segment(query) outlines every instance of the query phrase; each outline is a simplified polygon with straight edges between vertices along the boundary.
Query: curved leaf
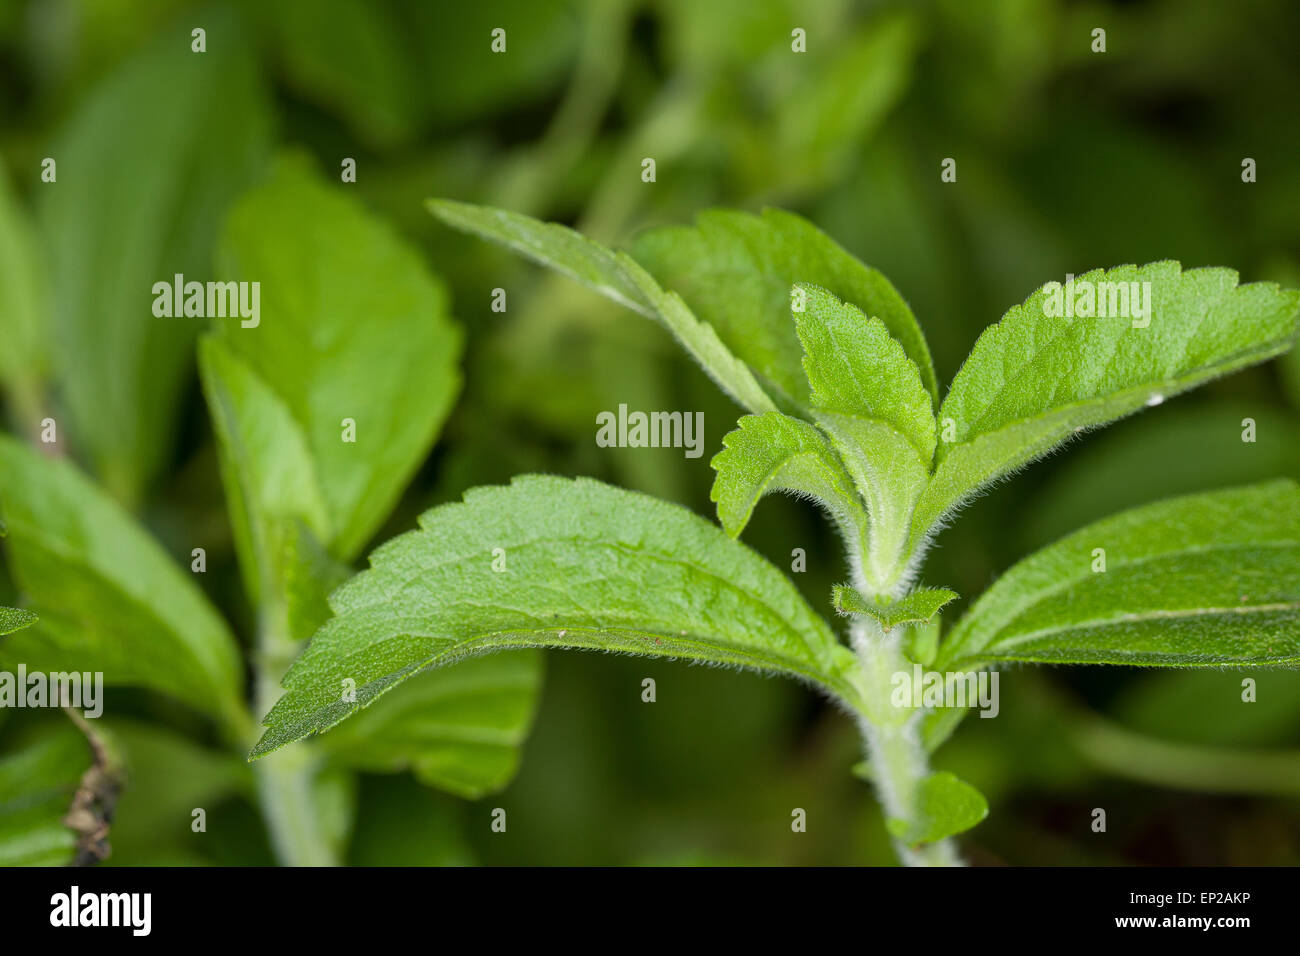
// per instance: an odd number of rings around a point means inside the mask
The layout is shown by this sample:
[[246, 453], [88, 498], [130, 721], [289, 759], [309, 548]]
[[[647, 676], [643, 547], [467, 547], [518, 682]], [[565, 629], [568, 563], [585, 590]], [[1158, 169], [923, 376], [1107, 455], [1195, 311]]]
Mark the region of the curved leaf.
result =
[[218, 227], [228, 205], [260, 169], [269, 144], [271, 120], [251, 41], [234, 16], [214, 10], [204, 20], [209, 51], [200, 56], [190, 53], [189, 28], [171, 27], [93, 90], [47, 153], [58, 160], [57, 183], [40, 188], [39, 221], [49, 241], [53, 344], [49, 356], [69, 414], [68, 438], [114, 495], [129, 503], [136, 501], [168, 457], [200, 321], [192, 317], [159, 318], [152, 313], [150, 288], [181, 273], [189, 280], [207, 280]]
[[710, 324], [699, 320], [676, 293], [664, 291], [647, 271], [625, 254], [617, 253], [562, 225], [543, 222], [518, 213], [453, 201], [428, 199], [428, 210], [449, 226], [498, 243], [560, 273], [645, 316], [660, 320], [686, 350], [727, 394], [752, 413], [774, 411], [776, 406], [742, 360], [730, 351]]
[[[1075, 280], [1076, 296], [1092, 288], [1107, 315], [1066, 317], [1049, 283], [984, 332], [956, 377], [938, 415], [945, 439], [937, 448], [935, 475], [917, 504], [911, 535], [913, 545], [923, 540], [947, 514], [978, 489], [1041, 456], [1075, 434], [1106, 423], [1238, 369], [1267, 360], [1287, 350], [1295, 336], [1300, 294], [1265, 282], [1239, 286], [1237, 273], [1222, 267], [1181, 271], [1178, 262], [1166, 262], [1093, 271]], [[1119, 289], [1129, 299], [1132, 286], [1150, 289], [1150, 312], [1122, 305]]]
[[[245, 482], [227, 482], [230, 496], [244, 498], [234, 509], [257, 523], [272, 518], [301, 518], [338, 560], [348, 561], [356, 555], [386, 516], [433, 442], [458, 393], [461, 334], [448, 318], [448, 294], [415, 252], [355, 201], [323, 183], [303, 161], [283, 159], [267, 182], [244, 196], [232, 210], [218, 256], [226, 277], [261, 282], [261, 319], [257, 327], [218, 323], [215, 342], [204, 349], [204, 378], [228, 463]], [[355, 441], [343, 441], [343, 420], [355, 422]]]
[[968, 830], [983, 820], [988, 814], [988, 803], [979, 791], [950, 772], [943, 771], [930, 774], [918, 783], [916, 795], [916, 818], [912, 821], [895, 818], [887, 819], [887, 827], [891, 834], [909, 846], [913, 847], [938, 841]]
[[8, 549], [16, 581], [41, 619], [36, 626], [0, 641], [0, 662], [25, 662], [31, 669], [101, 671], [109, 685], [145, 686], [172, 695], [197, 708], [226, 719], [232, 727], [243, 726], [242, 665], [236, 642], [221, 618], [189, 576], [127, 514], [67, 461], [45, 458], [6, 436], [0, 436], [0, 499], [9, 527]]
[[735, 665], [798, 677], [852, 702], [858, 694], [847, 676], [855, 659], [778, 570], [715, 526], [680, 507], [585, 479], [525, 475], [508, 486], [471, 489], [462, 501], [425, 512], [419, 529], [393, 539], [371, 555], [371, 567], [336, 591], [330, 600], [336, 616], [320, 630], [285, 678], [286, 693], [263, 721], [270, 727], [251, 754], [256, 758], [312, 733], [327, 730], [418, 671], [493, 650], [529, 647], [586, 648]]
[[512, 778], [520, 761], [520, 750], [530, 728], [540, 694], [542, 655], [537, 651], [516, 651], [466, 659], [453, 666], [424, 671], [394, 688], [379, 706], [365, 709], [320, 740], [333, 762], [358, 769], [383, 772], [410, 769], [419, 781], [471, 800], [501, 788]]
[[738, 428], [723, 437], [724, 449], [710, 461], [716, 475], [710, 498], [716, 503], [720, 523], [730, 536], [737, 537], [747, 524], [759, 499], [771, 491], [786, 491], [811, 496], [829, 512], [849, 540], [865, 551], [867, 530], [852, 481], [827, 439], [812, 425], [775, 411], [759, 416], [745, 416], [738, 420]]

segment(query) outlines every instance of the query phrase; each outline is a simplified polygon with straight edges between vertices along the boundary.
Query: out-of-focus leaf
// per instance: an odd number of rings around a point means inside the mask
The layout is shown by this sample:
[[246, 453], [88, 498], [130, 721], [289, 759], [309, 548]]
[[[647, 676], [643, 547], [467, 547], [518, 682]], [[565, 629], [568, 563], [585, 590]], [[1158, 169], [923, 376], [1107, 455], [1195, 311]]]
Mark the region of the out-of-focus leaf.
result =
[[988, 814], [988, 803], [980, 792], [951, 773], [945, 771], [930, 774], [918, 784], [915, 796], [916, 812], [912, 821], [895, 818], [887, 819], [887, 827], [892, 835], [909, 846], [915, 847], [922, 844], [935, 842], [968, 830], [983, 820]]
[[248, 39], [227, 16], [206, 16], [207, 53], [191, 54], [188, 25], [173, 25], [93, 91], [49, 150], [57, 164], [58, 182], [42, 185], [39, 220], [49, 241], [53, 328], [52, 367], [71, 418], [59, 437], [82, 454], [117, 498], [133, 504], [168, 456], [199, 319], [155, 317], [153, 285], [183, 273], [188, 281], [209, 279], [217, 225], [229, 202], [262, 164], [270, 122]]
[[66, 721], [57, 731], [43, 735], [24, 746], [0, 757], [0, 866], [69, 865], [75, 856], [78, 840], [76, 832], [64, 823], [82, 774], [94, 761], [86, 740]]
[[[354, 201], [324, 184], [296, 161], [283, 161], [269, 181], [241, 199], [232, 212], [219, 255], [225, 276], [262, 283], [260, 325], [248, 328], [225, 323], [201, 348], [202, 377], [221, 442], [223, 470], [241, 554], [249, 579], [265, 586], [272, 547], [268, 522], [297, 519], [341, 562], [353, 558], [385, 517], [433, 443], [459, 389], [460, 332], [448, 319], [446, 292], [412, 250]], [[344, 440], [345, 420], [354, 422], [355, 441]]]
[[404, 775], [362, 778], [357, 819], [348, 854], [348, 863], [355, 866], [468, 866], [477, 862], [465, 839], [458, 807], [451, 799], [431, 792]]
[[[1128, 266], [1093, 271], [1075, 279], [1075, 296], [1094, 289], [1094, 312], [1105, 306], [1106, 316], [1050, 315], [1053, 290], [1043, 287], [984, 332], [956, 377], [939, 413], [940, 425], [950, 432], [937, 448], [934, 478], [918, 501], [912, 527], [912, 543], [920, 543], [949, 512], [982, 487], [1037, 458], [1079, 432], [1102, 425], [1222, 375], [1281, 354], [1292, 345], [1300, 312], [1300, 293], [1263, 282], [1238, 287], [1236, 271], [1212, 267], [1184, 272], [1176, 262], [1160, 262], [1141, 267]], [[1151, 314], [1139, 319], [1131, 301], [1128, 309], [1116, 307], [1119, 288], [1142, 290], [1149, 282]], [[1057, 283], [1056, 297], [1066, 296]]]
[[936, 669], [953, 670], [999, 661], [1179, 666], [1276, 665], [1300, 663], [1300, 486], [1287, 479], [1235, 489], [1182, 497], [1132, 510], [1090, 526], [1025, 559], [1005, 574], [964, 616], [941, 647]]
[[468, 659], [452, 666], [420, 673], [393, 689], [380, 706], [364, 710], [320, 740], [334, 761], [360, 770], [391, 771], [410, 769], [421, 782], [472, 800], [502, 787], [516, 773], [521, 748], [530, 727], [538, 699], [542, 663], [540, 651], [519, 651]]
[[932, 398], [938, 390], [926, 340], [904, 299], [882, 274], [860, 262], [815, 226], [797, 215], [769, 208], [759, 216], [728, 210], [709, 210], [698, 215], [694, 226], [663, 226], [638, 235], [630, 253], [663, 287], [677, 291], [701, 319], [713, 326], [730, 349], [792, 399], [806, 403], [808, 392], [795, 325], [790, 321], [791, 288], [797, 283], [817, 285], [878, 320], [920, 370], [921, 379]]
[[1207, 793], [1256, 794], [1293, 796], [1300, 793], [1300, 749], [1269, 751], [1239, 747], [1220, 748], [1167, 741], [1137, 733], [1105, 720], [1087, 715], [1077, 715], [1069, 724], [1070, 741], [1087, 759], [1107, 772], [1150, 784]]
[[1127, 421], [1093, 437], [1072, 451], [1068, 467], [1055, 470], [1018, 508], [1018, 550], [1026, 554], [1096, 520], [1158, 499], [1285, 477], [1300, 479], [1300, 423], [1294, 415], [1258, 401], [1237, 401], [1209, 395], [1203, 402], [1180, 402]]
[[777, 409], [744, 362], [729, 350], [709, 323], [699, 320], [676, 293], [664, 291], [644, 268], [627, 255], [613, 251], [564, 226], [540, 221], [513, 212], [446, 200], [428, 200], [429, 210], [448, 225], [502, 245], [579, 282], [642, 315], [662, 321], [682, 346], [727, 393], [750, 412], [761, 413]]
[[[380, 4], [360, 4], [345, 0], [283, 0], [258, 11], [268, 24], [290, 85], [312, 100], [337, 112], [371, 146], [389, 148], [407, 143], [430, 124], [479, 120], [496, 109], [533, 103], [556, 86], [571, 65], [580, 27], [576, 9], [562, 0], [497, 0], [489, 5], [438, 5], [419, 0], [401, 0]], [[494, 53], [492, 46], [494, 28], [506, 29], [506, 52]]]
[[37, 625], [0, 642], [0, 662], [49, 671], [103, 671], [106, 684], [143, 686], [175, 696], [195, 708], [227, 721], [232, 728], [243, 726], [242, 669], [238, 648], [226, 625], [195, 584], [123, 510], [66, 461], [45, 458], [9, 438], [0, 435], [0, 500], [9, 528], [8, 551], [16, 580], [40, 618]]
[[[1251, 672], [1198, 670], [1178, 672], [1161, 671], [1145, 674], [1128, 683], [1106, 709], [1115, 722], [1132, 731], [1171, 742], [1224, 747], [1281, 747], [1295, 744], [1300, 723], [1300, 670], [1275, 670]], [[1253, 699], [1246, 699], [1245, 680], [1252, 681]]]
[[[422, 669], [492, 650], [531, 647], [587, 648], [736, 665], [798, 677], [853, 703], [860, 697], [848, 676], [855, 659], [777, 569], [711, 524], [680, 507], [585, 479], [524, 475], [507, 487], [476, 488], [463, 501], [426, 511], [419, 529], [392, 540], [371, 555], [371, 567], [331, 595], [335, 616], [315, 637], [285, 678], [286, 693], [263, 721], [270, 727], [251, 754], [257, 758], [304, 736], [329, 729]], [[344, 694], [350, 678], [356, 694]]]
[[235, 794], [252, 795], [252, 777], [249, 767], [236, 753], [206, 748], [162, 726], [132, 720], [106, 719], [103, 727], [121, 758], [124, 782], [116, 804], [112, 826], [113, 862], [119, 864], [146, 862], [165, 852], [184, 852], [204, 855], [209, 841], [222, 839], [214, 829], [195, 831], [193, 811], [201, 808], [209, 815], [221, 801]]

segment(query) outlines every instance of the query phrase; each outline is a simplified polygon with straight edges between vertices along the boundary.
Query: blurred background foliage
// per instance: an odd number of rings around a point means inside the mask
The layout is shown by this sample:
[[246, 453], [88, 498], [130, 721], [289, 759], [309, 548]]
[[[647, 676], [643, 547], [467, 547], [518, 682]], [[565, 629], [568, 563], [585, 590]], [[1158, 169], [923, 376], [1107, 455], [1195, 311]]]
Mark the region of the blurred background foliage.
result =
[[[131, 290], [177, 272], [205, 276], [224, 211], [283, 146], [309, 150], [327, 173], [354, 156], [358, 191], [448, 282], [467, 340], [465, 392], [437, 447], [377, 540], [411, 527], [420, 510], [523, 471], [595, 476], [710, 513], [708, 459], [739, 414], [657, 328], [577, 286], [436, 224], [421, 204], [430, 195], [485, 202], [565, 223], [621, 246], [648, 224], [686, 223], [703, 207], [779, 205], [803, 213], [901, 289], [928, 335], [941, 381], [948, 381], [981, 330], [1044, 281], [1096, 267], [1166, 258], [1238, 268], [1244, 280], [1300, 281], [1300, 124], [1294, 122], [1300, 7], [1288, 0], [1087, 2], [998, 0], [856, 3], [849, 0], [495, 0], [473, 4], [406, 0], [0, 0], [0, 302], [19, 315], [53, 315], [51, 332], [17, 323], [0, 349], [9, 429], [32, 436], [45, 408], [58, 408], [77, 459], [179, 557], [199, 538], [210, 543], [204, 586], [247, 639], [254, 625], [241, 590], [209, 424], [195, 378], [189, 334], [132, 315]], [[516, 780], [502, 793], [469, 803], [426, 789], [405, 774], [366, 774], [337, 794], [338, 829], [352, 863], [843, 864], [892, 861], [868, 787], [848, 772], [860, 755], [852, 722], [795, 684], [673, 663], [552, 652], [535, 728]], [[989, 795], [991, 817], [962, 839], [970, 859], [983, 864], [1300, 864], [1300, 674], [1040, 668], [1004, 672], [1000, 718], [968, 720], [936, 759]], [[1237, 375], [1082, 440], [975, 503], [933, 552], [924, 579], [973, 598], [1018, 557], [1089, 520], [1163, 496], [1300, 473], [1300, 358]], [[130, 773], [112, 829], [113, 863], [271, 863], [245, 764], [217, 748], [210, 729], [177, 705], [143, 692], [112, 690], [99, 730]], [[27, 860], [64, 851], [72, 838], [56, 821], [76, 785], [85, 747], [60, 714], [0, 711], [0, 805], [34, 774], [48, 782], [44, 804], [24, 805]], [[801, 501], [766, 500], [745, 539], [785, 569], [795, 547], [809, 554], [798, 583], [819, 610], [845, 569], [822, 518]], [[616, 407], [704, 410], [707, 455], [595, 446], [595, 414]], [[192, 26], [204, 26], [219, 86], [180, 82]], [[41, 185], [40, 160], [59, 156], [58, 189]], [[32, 281], [31, 256], [49, 257], [49, 287]], [[206, 835], [189, 831], [192, 806], [210, 808]], [[490, 833], [490, 811], [508, 808], [509, 832]], [[489, 32], [507, 28], [507, 53], [490, 54]], [[1107, 809], [1108, 833], [1090, 832], [1092, 807]], [[808, 833], [790, 832], [792, 808], [808, 810]], [[942, 158], [957, 159], [958, 182], [940, 183]], [[656, 678], [658, 703], [641, 703], [642, 678]], [[1258, 183], [1241, 182], [1243, 157], [1258, 161]], [[508, 312], [490, 311], [493, 288], [508, 290]], [[807, 53], [791, 53], [792, 28], [807, 30]], [[657, 182], [641, 182], [641, 158], [657, 160]], [[1258, 681], [1258, 702], [1240, 701], [1245, 676]], [[1257, 442], [1241, 441], [1242, 419], [1257, 422]], [[1096, 27], [1106, 29], [1107, 52], [1090, 51]], [[0, 572], [0, 604], [17, 599]]]

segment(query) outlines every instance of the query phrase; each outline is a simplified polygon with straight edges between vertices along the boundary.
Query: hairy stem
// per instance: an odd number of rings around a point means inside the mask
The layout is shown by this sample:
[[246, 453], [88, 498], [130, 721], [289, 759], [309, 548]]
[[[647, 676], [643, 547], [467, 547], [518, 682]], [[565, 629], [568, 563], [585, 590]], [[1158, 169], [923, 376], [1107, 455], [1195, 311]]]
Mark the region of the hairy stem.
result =
[[[893, 674], [910, 669], [901, 649], [901, 628], [887, 635], [874, 620], [867, 618], [855, 619], [851, 629], [852, 643], [858, 657], [864, 704], [859, 720], [877, 793], [887, 819], [900, 819], [912, 824], [917, 818], [917, 786], [930, 772], [927, 755], [918, 733], [919, 710], [895, 708], [891, 700]], [[954, 843], [947, 839], [914, 847], [895, 838], [894, 846], [901, 862], [907, 865], [961, 866]]]

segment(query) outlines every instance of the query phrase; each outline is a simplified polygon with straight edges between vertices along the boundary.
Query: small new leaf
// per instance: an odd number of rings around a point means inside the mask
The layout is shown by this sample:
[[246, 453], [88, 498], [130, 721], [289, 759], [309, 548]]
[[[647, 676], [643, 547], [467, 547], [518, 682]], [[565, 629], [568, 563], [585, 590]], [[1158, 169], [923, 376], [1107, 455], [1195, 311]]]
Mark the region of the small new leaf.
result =
[[741, 417], [737, 428], [723, 438], [724, 449], [710, 461], [716, 475], [710, 498], [716, 503], [720, 523], [730, 536], [737, 537], [747, 524], [759, 499], [771, 491], [785, 491], [813, 497], [831, 515], [848, 539], [864, 550], [867, 543], [865, 517], [852, 481], [826, 437], [812, 425], [775, 411], [762, 415]]
[[366, 708], [321, 738], [321, 745], [333, 763], [377, 773], [410, 769], [423, 784], [449, 791], [467, 799], [476, 799], [505, 785], [513, 777], [520, 760], [521, 748], [531, 726], [540, 693], [542, 658], [541, 651], [523, 650], [466, 659], [453, 666], [426, 670], [394, 688], [377, 707]]
[[934, 772], [919, 782], [915, 796], [915, 812], [913, 821], [890, 817], [886, 825], [891, 834], [908, 846], [915, 847], [950, 837], [972, 828], [988, 815], [987, 801], [979, 791], [949, 772]]
[[884, 599], [868, 600], [857, 589], [847, 585], [836, 585], [832, 594], [834, 606], [841, 614], [859, 614], [869, 616], [876, 620], [886, 632], [902, 624], [923, 624], [928, 622], [946, 605], [958, 597], [956, 592], [943, 588], [919, 588], [894, 601]]
[[794, 296], [804, 307], [793, 312], [796, 331], [804, 352], [803, 367], [811, 390], [810, 402], [817, 410], [885, 423], [911, 441], [924, 466], [928, 466], [935, 450], [936, 430], [930, 395], [926, 390], [919, 370], [879, 318], [872, 318], [818, 286], [801, 283], [794, 287]]
[[[855, 658], [776, 568], [710, 523], [680, 507], [587, 479], [524, 475], [508, 486], [471, 489], [462, 502], [435, 508], [421, 516], [421, 528], [393, 539], [372, 554], [370, 567], [331, 595], [334, 617], [316, 635], [285, 677], [286, 692], [264, 720], [269, 729], [250, 755], [256, 758], [307, 735], [329, 729], [419, 671], [497, 650], [534, 647], [585, 648], [725, 664], [790, 675], [813, 683], [856, 706], [860, 698], [849, 676]], [[349, 678], [356, 693], [340, 693]]]
[[[217, 256], [225, 277], [262, 283], [260, 324], [253, 329], [219, 322], [200, 350], [204, 383], [221, 441], [223, 473], [236, 518], [242, 564], [267, 561], [266, 523], [276, 519], [299, 518], [339, 561], [350, 562], [374, 533], [429, 450], [458, 393], [461, 332], [448, 318], [448, 295], [442, 283], [428, 271], [418, 254], [356, 201], [324, 183], [303, 158], [281, 159], [266, 183], [242, 197], [228, 219]], [[341, 441], [341, 421], [355, 421], [355, 443]]]
[[7, 550], [15, 580], [40, 618], [38, 625], [0, 641], [0, 666], [25, 662], [30, 669], [101, 671], [110, 686], [144, 686], [173, 696], [236, 727], [245, 721], [242, 699], [243, 671], [235, 637], [192, 578], [127, 514], [65, 459], [50, 459], [5, 436], [0, 436], [0, 495], [8, 523]]

